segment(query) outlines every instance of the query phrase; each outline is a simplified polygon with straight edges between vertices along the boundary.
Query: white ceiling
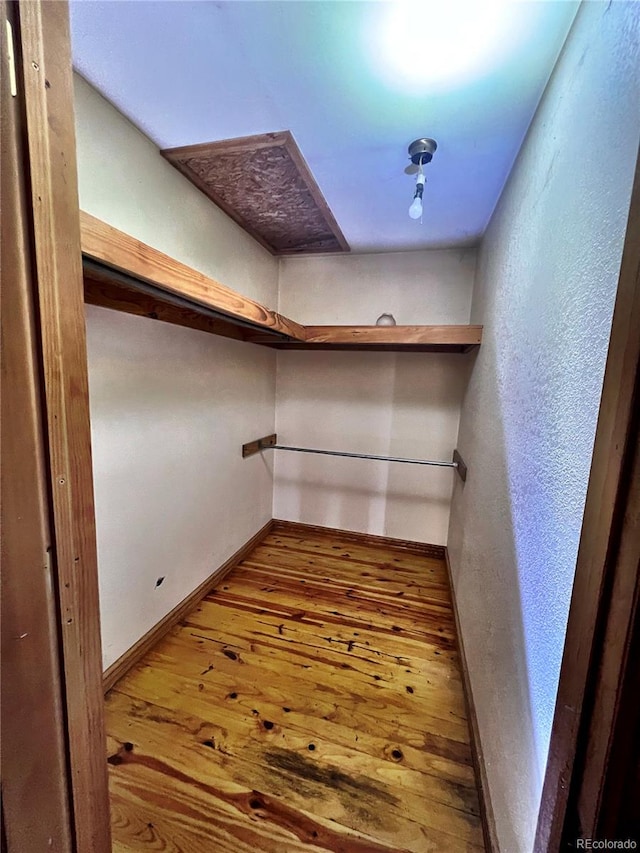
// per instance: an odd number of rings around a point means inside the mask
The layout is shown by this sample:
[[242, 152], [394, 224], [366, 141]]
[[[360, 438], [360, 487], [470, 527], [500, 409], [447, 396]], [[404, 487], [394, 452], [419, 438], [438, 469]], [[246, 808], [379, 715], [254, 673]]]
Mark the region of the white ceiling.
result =
[[[71, 3], [74, 66], [162, 149], [271, 131], [291, 130], [353, 251], [387, 251], [477, 244], [486, 227], [579, 4], [573, 0], [407, 0], [392, 2], [329, 0], [295, 2], [284, 0], [163, 1], [153, 0], [114, 2], [79, 0]], [[440, 146], [428, 168], [423, 223], [408, 217], [415, 179], [405, 174], [408, 143], [420, 136], [433, 136]]]

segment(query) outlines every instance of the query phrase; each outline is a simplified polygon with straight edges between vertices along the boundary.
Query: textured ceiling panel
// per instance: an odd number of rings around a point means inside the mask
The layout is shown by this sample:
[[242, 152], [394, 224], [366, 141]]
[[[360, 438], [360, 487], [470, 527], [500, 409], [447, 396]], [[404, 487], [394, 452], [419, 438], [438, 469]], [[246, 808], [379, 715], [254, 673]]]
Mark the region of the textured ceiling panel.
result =
[[162, 155], [259, 242], [275, 255], [349, 251], [349, 247], [291, 134], [287, 132], [265, 134], [164, 150]]

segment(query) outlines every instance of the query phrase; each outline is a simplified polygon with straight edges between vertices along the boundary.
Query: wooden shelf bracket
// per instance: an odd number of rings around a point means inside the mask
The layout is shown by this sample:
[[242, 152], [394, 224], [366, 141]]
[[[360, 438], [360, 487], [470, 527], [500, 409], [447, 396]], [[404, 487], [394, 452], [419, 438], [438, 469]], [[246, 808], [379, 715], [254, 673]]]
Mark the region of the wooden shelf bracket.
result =
[[272, 434], [242, 445], [242, 457], [245, 458], [254, 455], [264, 449], [274, 447], [277, 442], [277, 434]]

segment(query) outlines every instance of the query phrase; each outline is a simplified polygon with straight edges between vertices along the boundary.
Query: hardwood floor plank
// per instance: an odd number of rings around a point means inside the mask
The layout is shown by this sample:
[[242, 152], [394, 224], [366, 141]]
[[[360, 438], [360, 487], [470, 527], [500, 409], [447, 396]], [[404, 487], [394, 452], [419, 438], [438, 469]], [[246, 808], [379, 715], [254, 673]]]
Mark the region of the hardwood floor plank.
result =
[[[355, 666], [351, 655], [341, 652], [333, 653], [318, 649], [315, 656], [305, 651], [303, 656], [295, 655], [296, 649], [289, 646], [279, 634], [272, 639], [282, 647], [271, 655], [266, 647], [259, 649], [259, 641], [250, 631], [243, 636], [229, 635], [221, 619], [214, 631], [200, 627], [197, 639], [202, 639], [213, 634], [230, 643], [224, 648], [200, 644], [202, 654], [191, 671], [197, 672], [210, 663], [218, 673], [225, 673], [227, 677], [250, 681], [254, 678], [260, 681], [267, 675], [281, 676], [283, 682], [301, 679], [316, 689], [355, 703], [385, 701], [400, 708], [414, 708], [418, 706], [426, 711], [442, 708], [446, 719], [456, 716], [465, 721], [465, 708], [459, 680], [449, 680], [433, 664], [429, 673], [414, 660], [407, 658], [408, 666], [402, 668], [386, 666], [383, 670], [372, 674]], [[177, 669], [184, 665], [185, 648], [178, 660], [168, 651], [167, 665], [174, 661]], [[192, 637], [187, 637], [188, 648], [193, 648]], [[156, 647], [156, 652], [164, 652], [166, 645]], [[228, 656], [230, 649], [236, 658], [231, 660]], [[172, 644], [172, 639], [167, 638], [167, 645]], [[173, 644], [177, 646], [177, 638], [173, 638]], [[206, 613], [216, 613], [213, 608]], [[155, 660], [153, 651], [150, 656]]]
[[[272, 612], [271, 608], [267, 611], [264, 606], [240, 608], [227, 601], [218, 594], [203, 601], [181, 624], [209, 628], [201, 614], [201, 610], [213, 605], [222, 605], [226, 611], [215, 610], [215, 617], [227, 620], [230, 627], [257, 632], [262, 636], [281, 636], [299, 643], [365, 657], [371, 666], [378, 667], [385, 661], [396, 667], [400, 665], [408, 666], [407, 660], [414, 659], [425, 662], [431, 662], [445, 678], [460, 678], [457, 667], [457, 653], [454, 648], [442, 649], [439, 643], [430, 643], [423, 637], [411, 637], [402, 632], [379, 632], [374, 624], [371, 628], [361, 627], [356, 630], [338, 621], [327, 621], [315, 617], [312, 611], [298, 610], [287, 620], [283, 620], [283, 610]], [[452, 665], [443, 666], [444, 662]]]
[[384, 607], [378, 604], [369, 608], [346, 600], [319, 599], [312, 593], [307, 600], [303, 589], [298, 596], [282, 586], [278, 588], [278, 595], [272, 595], [277, 587], [267, 587], [260, 590], [263, 595], [262, 599], [256, 599], [255, 589], [247, 585], [242, 588], [242, 594], [235, 594], [231, 591], [226, 594], [215, 593], [215, 600], [240, 610], [261, 613], [272, 613], [294, 621], [309, 621], [361, 630], [366, 629], [399, 640], [401, 636], [423, 640], [436, 645], [443, 650], [453, 650], [455, 646], [452, 620], [448, 614], [440, 615], [437, 609], [430, 615], [434, 618], [425, 619], [421, 622], [407, 620], [409, 613], [402, 608]]
[[[360, 591], [361, 595], [396, 600], [401, 592], [402, 602], [410, 602], [418, 607], [427, 600], [431, 599], [446, 606], [450, 605], [450, 596], [448, 588], [442, 583], [420, 579], [408, 582], [405, 578], [397, 578], [380, 568], [379, 577], [375, 577], [370, 573], [366, 573], [366, 578], [353, 578], [340, 581], [330, 577], [340, 571], [341, 559], [326, 557], [319, 560], [313, 558], [300, 560], [297, 555], [275, 549], [256, 549], [250, 561], [245, 564], [247, 568], [261, 569], [273, 578], [273, 568], [277, 568], [279, 582], [300, 583], [301, 579], [312, 586], [316, 584], [319, 589], [325, 588], [328, 581], [331, 585], [331, 591], [336, 593], [352, 591]], [[320, 571], [313, 571], [317, 564]]]
[[[439, 709], [430, 715], [420, 713], [415, 707], [406, 708], [383, 697], [362, 701], [354, 694], [345, 695], [339, 691], [318, 690], [301, 680], [297, 694], [291, 687], [278, 684], [270, 688], [269, 694], [256, 685], [239, 683], [239, 679], [227, 678], [214, 670], [208, 673], [208, 677], [190, 678], [171, 670], [156, 660], [151, 666], [162, 671], [159, 677], [148, 670], [139, 673], [133, 686], [126, 682], [122, 689], [128, 693], [159, 705], [173, 701], [172, 689], [177, 683], [189, 697], [195, 688], [199, 691], [197, 696], [192, 696], [190, 708], [203, 715], [207, 712], [206, 705], [215, 702], [223, 703], [227, 696], [238, 695], [240, 704], [249, 716], [254, 709], [260, 714], [271, 719], [274, 713], [281, 717], [281, 708], [289, 708], [312, 721], [309, 728], [310, 740], [314, 731], [338, 738], [337, 732], [327, 732], [324, 718], [352, 728], [355, 733], [380, 731], [381, 726], [394, 728], [387, 736], [390, 742], [413, 745], [419, 748], [429, 748], [436, 754], [469, 764], [466, 745], [462, 739], [466, 722], [453, 714], [448, 720]], [[263, 704], [256, 708], [256, 703], [259, 698]], [[345, 741], [353, 742], [353, 734]], [[426, 738], [431, 735], [432, 747]], [[420, 723], [415, 722], [419, 715]]]
[[314, 538], [324, 540], [329, 536], [333, 543], [351, 542], [361, 546], [377, 549], [389, 547], [399, 554], [405, 553], [417, 555], [421, 557], [434, 557], [438, 559], [444, 559], [444, 546], [433, 545], [420, 542], [377, 536], [372, 536], [348, 530], [314, 526], [295, 522], [274, 519], [272, 530], [285, 536]]
[[[456, 838], [472, 839], [475, 816], [431, 798], [437, 788], [434, 777], [422, 777], [403, 787], [395, 784], [391, 767], [387, 774], [376, 773], [366, 757], [355, 760], [347, 754], [330, 753], [326, 756], [299, 751], [290, 740], [282, 740], [276, 732], [261, 732], [256, 728], [252, 740], [227, 728], [221, 735], [216, 727], [201, 724], [197, 737], [178, 731], [174, 714], [166, 724], [171, 744], [171, 754], [160, 771], [168, 777], [187, 776], [202, 790], [213, 789], [218, 799], [242, 792], [248, 797], [255, 788], [263, 795], [302, 811], [312, 806], [314, 820], [333, 822], [365, 835], [374, 833], [379, 841], [393, 849], [394, 844], [412, 849], [417, 838], [424, 836], [440, 842], [440, 848], [450, 849]], [[132, 725], [123, 732], [133, 748], [125, 754], [119, 767], [128, 780], [131, 764], [156, 765], [152, 755], [166, 747], [156, 708], [149, 706], [154, 726], [143, 726], [139, 734]], [[469, 797], [467, 788], [458, 800], [463, 805]], [[412, 817], [419, 814], [424, 815], [418, 824]], [[457, 792], [451, 785], [451, 798]]]
[[442, 559], [426, 556], [421, 553], [381, 546], [371, 547], [350, 540], [332, 536], [329, 541], [326, 536], [298, 536], [284, 533], [276, 527], [264, 540], [263, 545], [270, 547], [277, 547], [288, 550], [337, 557], [348, 557], [350, 562], [345, 565], [345, 573], [350, 574], [349, 565], [354, 565], [354, 570], [358, 570], [358, 563], [370, 566], [390, 566], [401, 571], [426, 573], [446, 579], [446, 572], [442, 571]]
[[[400, 683], [401, 693], [407, 686], [407, 677], [413, 674], [423, 677], [427, 685], [450, 685], [459, 693], [460, 678], [457, 672], [449, 673], [442, 665], [443, 654], [437, 654], [439, 647], [406, 637], [384, 636], [381, 641], [373, 632], [344, 630], [337, 626], [306, 624], [300, 621], [287, 622], [268, 614], [240, 614], [234, 609], [206, 601], [179, 626], [186, 629], [187, 642], [191, 643], [195, 635], [199, 641], [220, 642], [275, 659], [282, 666], [281, 655], [287, 655], [286, 665], [302, 667], [301, 677], [315, 663], [330, 664], [330, 670], [325, 675], [335, 682], [334, 668], [346, 671], [351, 682], [358, 682], [358, 688], [369, 686], [378, 689]], [[455, 652], [450, 651], [446, 655], [456, 663]], [[211, 618], [216, 618], [215, 629], [209, 628]]]
[[[270, 688], [270, 703], [261, 687], [246, 683], [241, 687], [236, 680], [221, 684], [219, 678], [213, 677], [213, 669], [206, 680], [188, 679], [181, 675], [157, 677], [150, 665], [143, 670], [139, 669], [136, 678], [125, 678], [117, 688], [128, 695], [159, 706], [174, 705], [179, 709], [211, 717], [211, 705], [217, 706], [227, 714], [226, 701], [235, 695], [242, 713], [284, 723], [283, 714], [291, 715], [300, 714], [308, 728], [310, 742], [314, 734], [345, 743], [352, 743], [364, 734], [387, 733], [388, 741], [402, 747], [411, 746], [436, 756], [453, 761], [467, 768], [471, 766], [470, 754], [464, 736], [465, 722], [454, 718], [450, 720], [416, 714], [414, 710], [402, 710], [382, 701], [360, 702], [356, 710], [353, 703], [339, 702], [316, 691], [309, 690], [306, 684], [301, 683], [299, 692], [295, 695], [289, 687], [285, 688], [278, 684]], [[175, 683], [184, 692], [184, 698], [176, 697]], [[333, 723], [334, 728], [328, 728], [326, 723]], [[197, 685], [198, 695], [192, 693]]]
[[[257, 788], [263, 793], [285, 800], [297, 808], [308, 808], [310, 796], [315, 816], [333, 820], [356, 831], [370, 832], [373, 827], [382, 841], [411, 844], [410, 839], [420, 834], [415, 825], [415, 816], [427, 812], [420, 820], [432, 832], [471, 840], [478, 807], [473, 789], [455, 782], [444, 784], [438, 777], [411, 770], [387, 757], [377, 758], [345, 747], [339, 748], [315, 737], [313, 753], [308, 750], [309, 739], [304, 732], [296, 732], [289, 723], [266, 730], [263, 718], [230, 713], [222, 726], [211, 724], [182, 712], [139, 703], [121, 695], [117, 704], [128, 712], [130, 719], [118, 732], [123, 741], [132, 744], [131, 754], [121, 751], [110, 758], [123, 762], [146, 761], [171, 743], [171, 755], [162, 759], [177, 772], [187, 772], [201, 787], [209, 784], [224, 792]], [[394, 806], [386, 829], [363, 809], [387, 809]], [[153, 722], [151, 726], [144, 724], [147, 713]]]
[[446, 571], [441, 561], [399, 547], [367, 545], [316, 531], [298, 537], [280, 528], [268, 535], [236, 569], [115, 686], [106, 699], [114, 851], [181, 851], [185, 853], [325, 853], [404, 853], [482, 851], [483, 846]]
[[[263, 697], [240, 694], [232, 701], [228, 693], [221, 702], [237, 702], [236, 706], [225, 716], [224, 722], [207, 723], [210, 729], [218, 728], [215, 744], [223, 753], [229, 726], [237, 733], [241, 718], [250, 720], [252, 724], [242, 730], [250, 733], [268, 720], [274, 723], [272, 731], [285, 733], [285, 739], [298, 740], [306, 750], [311, 742], [317, 750], [320, 743], [329, 744], [332, 749], [349, 750], [379, 757], [436, 778], [442, 778], [456, 786], [475, 789], [474, 776], [466, 746], [441, 736], [416, 739], [415, 746], [399, 737], [389, 741], [379, 729], [373, 731], [365, 726], [354, 729], [336, 717], [309, 726], [310, 716], [319, 709], [313, 704], [292, 708], [282, 705], [282, 697], [272, 694], [268, 702]], [[194, 712], [202, 713], [202, 707], [165, 707], [172, 702], [161, 696], [153, 703], [142, 698], [144, 694], [139, 685], [131, 691], [135, 696], [115, 691], [110, 709], [118, 712], [128, 727], [127, 731], [131, 734], [136, 716], [144, 719], [156, 717], [158, 722], [167, 722], [167, 715], [179, 715], [182, 720], [191, 720], [191, 733], [197, 733], [204, 724], [201, 716], [195, 716]], [[113, 727], [108, 740], [109, 755], [117, 753], [124, 742], [133, 738], [125, 737], [124, 730]], [[463, 792], [465, 804], [456, 806], [472, 814], [476, 813], [473, 801], [467, 801], [467, 793]], [[256, 703], [260, 708], [257, 715], [253, 714]], [[126, 715], [121, 713], [126, 705]]]

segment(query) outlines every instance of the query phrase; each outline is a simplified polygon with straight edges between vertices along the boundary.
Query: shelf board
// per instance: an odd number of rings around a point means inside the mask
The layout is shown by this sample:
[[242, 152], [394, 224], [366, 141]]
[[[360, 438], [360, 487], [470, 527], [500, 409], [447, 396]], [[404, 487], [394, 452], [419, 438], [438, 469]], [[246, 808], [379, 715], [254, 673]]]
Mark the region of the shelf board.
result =
[[81, 233], [84, 264], [85, 302], [196, 329], [250, 343], [280, 349], [466, 353], [476, 348], [482, 343], [482, 325], [368, 326], [302, 325], [242, 295], [86, 213], [81, 212]]
[[130, 278], [129, 289], [135, 289], [135, 280], [148, 283], [157, 289], [156, 297], [160, 300], [163, 291], [189, 301], [195, 310], [202, 307], [225, 318], [230, 322], [239, 321], [263, 332], [300, 340], [306, 339], [304, 327], [253, 300], [243, 296], [216, 281], [82, 211], [80, 215], [82, 252], [84, 257], [99, 263], [104, 267], [124, 274]]
[[482, 326], [474, 325], [433, 325], [423, 326], [411, 325], [387, 327], [375, 326], [305, 326], [306, 341], [268, 341], [264, 335], [248, 333], [246, 340], [283, 349], [350, 350], [391, 351], [467, 352], [479, 346], [482, 339]]

